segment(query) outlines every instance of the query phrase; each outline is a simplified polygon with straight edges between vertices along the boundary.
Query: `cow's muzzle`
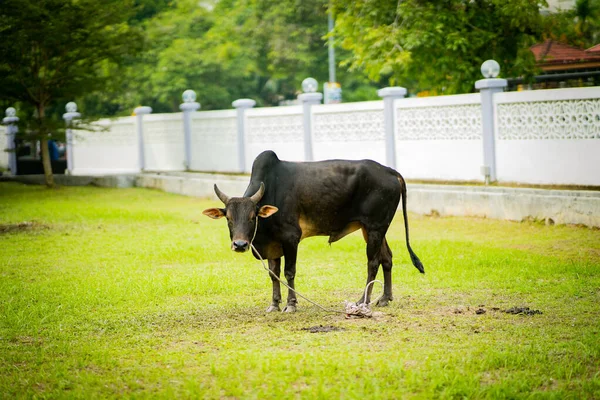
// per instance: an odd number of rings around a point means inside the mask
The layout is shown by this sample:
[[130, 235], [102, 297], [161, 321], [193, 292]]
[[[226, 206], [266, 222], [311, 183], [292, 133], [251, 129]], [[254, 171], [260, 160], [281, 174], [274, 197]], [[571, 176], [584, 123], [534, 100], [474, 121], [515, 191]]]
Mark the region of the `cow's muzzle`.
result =
[[245, 240], [236, 240], [232, 242], [232, 250], [238, 252], [245, 252], [250, 249], [249, 248], [249, 242]]

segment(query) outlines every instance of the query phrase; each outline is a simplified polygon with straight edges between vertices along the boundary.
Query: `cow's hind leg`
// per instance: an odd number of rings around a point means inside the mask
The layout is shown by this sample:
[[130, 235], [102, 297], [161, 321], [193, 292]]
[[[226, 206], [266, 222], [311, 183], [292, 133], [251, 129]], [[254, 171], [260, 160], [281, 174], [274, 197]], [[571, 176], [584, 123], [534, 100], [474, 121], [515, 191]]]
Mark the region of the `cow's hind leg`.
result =
[[270, 275], [272, 282], [272, 291], [273, 289], [272, 298], [272, 303], [265, 312], [269, 312], [280, 311], [279, 305], [281, 301], [281, 293], [280, 282], [275, 276], [279, 277], [281, 268], [281, 257], [276, 259], [269, 259], [268, 262], [269, 268], [271, 272]]
[[[379, 266], [381, 264], [382, 250], [385, 238], [385, 232], [374, 231], [374, 230], [363, 229], [363, 234], [366, 238], [367, 244], [368, 273], [367, 284], [372, 281], [375, 280], [378, 272]], [[371, 294], [373, 289], [373, 285], [369, 285], [366, 291], [362, 296], [358, 303], [370, 303]]]
[[384, 278], [384, 292], [382, 296], [378, 300], [376, 304], [378, 306], [387, 306], [389, 302], [393, 300], [392, 291], [392, 253], [386, 239], [384, 237], [383, 243], [380, 254], [380, 258], [381, 264], [383, 270]]
[[289, 287], [288, 294], [287, 303], [282, 312], [296, 312], [297, 308], [297, 299], [295, 291], [295, 282], [296, 266], [297, 252], [299, 239], [297, 239], [283, 244], [284, 260], [285, 258], [284, 274]]

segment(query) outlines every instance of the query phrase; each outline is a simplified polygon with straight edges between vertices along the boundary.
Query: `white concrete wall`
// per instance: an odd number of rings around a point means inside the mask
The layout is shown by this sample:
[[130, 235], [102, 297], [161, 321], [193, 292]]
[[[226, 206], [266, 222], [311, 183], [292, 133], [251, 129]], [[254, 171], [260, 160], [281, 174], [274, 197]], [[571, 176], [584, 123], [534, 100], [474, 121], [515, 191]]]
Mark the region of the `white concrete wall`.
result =
[[223, 110], [221, 111], [201, 111], [192, 113], [192, 134], [191, 138], [192, 148], [190, 167], [191, 170], [200, 171], [207, 171], [230, 172], [237, 171], [237, 162], [238, 156], [236, 110]]
[[312, 106], [313, 142], [313, 154], [315, 160], [336, 159], [371, 159], [385, 164], [385, 147], [383, 101], [372, 101], [364, 102]]
[[469, 181], [474, 180], [481, 180], [480, 167], [483, 163], [482, 147], [481, 102], [479, 93], [462, 95], [399, 99], [395, 101], [396, 123], [396, 149], [397, 169], [405, 178], [412, 179]]
[[302, 106], [285, 106], [283, 107], [269, 107], [252, 109], [248, 109], [245, 114], [246, 124], [246, 166], [245, 171], [250, 172], [252, 164], [257, 155], [266, 150], [274, 150], [281, 160], [296, 161], [304, 161], [304, 139]]
[[600, 185], [600, 87], [563, 89], [499, 93], [494, 96], [496, 121], [496, 153], [497, 175], [499, 181], [542, 184]]
[[183, 113], [170, 113], [168, 114], [148, 114], [143, 116], [145, 169], [152, 171], [181, 171], [185, 169], [184, 162], [185, 157], [184, 148]]
[[113, 120], [107, 119], [98, 121], [97, 124], [106, 127], [106, 131], [93, 132], [79, 131], [74, 132], [73, 160], [74, 164], [73, 175], [99, 175], [133, 173], [139, 172], [138, 145], [135, 117], [125, 117]]
[[[495, 140], [498, 181], [537, 184], [600, 185], [600, 87], [499, 93], [494, 96], [496, 123]], [[399, 99], [394, 102], [395, 122], [396, 168], [408, 179], [466, 181], [479, 181], [483, 179], [480, 168], [483, 163], [483, 150], [480, 93], [462, 95]], [[371, 159], [385, 163], [385, 143], [383, 101], [312, 106], [312, 138], [314, 159]], [[245, 113], [245, 172], [250, 172], [253, 160], [261, 151], [274, 150], [282, 160], [304, 161], [304, 135], [302, 106], [250, 108]], [[109, 132], [79, 133], [74, 152], [75, 174], [104, 174], [134, 172], [138, 170], [138, 142], [134, 117], [102, 121], [109, 128]], [[192, 114], [191, 171], [239, 172], [237, 118], [235, 110], [196, 112]], [[144, 115], [144, 142], [146, 169], [158, 171], [180, 171], [184, 169], [183, 113]], [[0, 162], [6, 163], [6, 153], [1, 153]]]

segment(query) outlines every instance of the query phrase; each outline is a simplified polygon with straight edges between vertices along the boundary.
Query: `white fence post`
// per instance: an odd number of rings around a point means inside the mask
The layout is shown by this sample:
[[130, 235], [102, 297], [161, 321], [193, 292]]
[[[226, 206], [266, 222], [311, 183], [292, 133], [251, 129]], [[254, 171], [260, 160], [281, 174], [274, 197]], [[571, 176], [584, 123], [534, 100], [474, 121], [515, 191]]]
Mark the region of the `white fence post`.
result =
[[15, 142], [15, 136], [18, 131], [16, 124], [20, 119], [16, 116], [16, 110], [12, 107], [8, 107], [5, 112], [6, 116], [2, 122], [7, 125], [6, 134], [7, 138], [6, 149], [8, 152], [8, 166], [12, 175], [17, 175], [17, 158]]
[[256, 101], [249, 99], [238, 99], [233, 102], [232, 105], [236, 109], [237, 115], [237, 132], [238, 166], [239, 172], [244, 172], [245, 168], [246, 140], [246, 134], [245, 113], [246, 109], [252, 108], [256, 105]]
[[65, 120], [67, 128], [66, 131], [66, 145], [67, 165], [67, 169], [66, 174], [71, 175], [74, 168], [73, 139], [73, 135], [71, 127], [72, 121], [73, 119], [82, 117], [81, 115], [77, 110], [77, 106], [75, 102], [68, 102], [65, 108], [67, 112], [63, 115], [63, 119]]
[[400, 87], [389, 87], [378, 90], [377, 95], [383, 98], [384, 106], [384, 123], [385, 135], [386, 157], [386, 165], [392, 168], [397, 168], [396, 161], [395, 134], [394, 130], [395, 126], [395, 118], [394, 101], [397, 99], [404, 98], [407, 92], [406, 88]]
[[191, 119], [192, 112], [198, 110], [202, 106], [196, 101], [196, 94], [193, 90], [189, 89], [183, 92], [182, 98], [184, 102], [178, 107], [183, 111], [184, 134], [184, 154], [185, 158], [184, 163], [186, 170], [189, 170], [191, 165], [191, 128], [192, 124]]
[[507, 80], [496, 78], [500, 70], [498, 63], [493, 60], [486, 60], [481, 67], [481, 72], [486, 79], [479, 80], [475, 82], [475, 88], [479, 90], [481, 94], [482, 124], [483, 158], [484, 164], [481, 169], [482, 174], [484, 175], [486, 184], [497, 180], [496, 165], [496, 157], [494, 127], [495, 120], [494, 115], [494, 94], [503, 91], [507, 84]]
[[298, 100], [302, 103], [303, 107], [304, 146], [304, 161], [313, 161], [312, 128], [312, 116], [311, 109], [312, 105], [320, 104], [323, 97], [323, 93], [317, 93], [318, 83], [314, 78], [306, 78], [302, 83], [303, 93], [298, 96]]
[[143, 123], [143, 115], [148, 114], [152, 112], [152, 108], [147, 106], [142, 106], [134, 108], [134, 113], [136, 116], [137, 129], [138, 139], [138, 152], [139, 168], [142, 172], [145, 168], [145, 157], [144, 146]]

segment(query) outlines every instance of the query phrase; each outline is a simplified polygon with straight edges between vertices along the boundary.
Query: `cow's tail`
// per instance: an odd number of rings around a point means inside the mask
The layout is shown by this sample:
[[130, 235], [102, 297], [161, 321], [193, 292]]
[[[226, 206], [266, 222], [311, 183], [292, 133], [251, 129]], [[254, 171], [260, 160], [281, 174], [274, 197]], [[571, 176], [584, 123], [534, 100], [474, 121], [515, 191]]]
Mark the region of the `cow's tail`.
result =
[[407, 192], [406, 183], [403, 177], [398, 173], [398, 178], [401, 188], [401, 195], [402, 207], [404, 222], [407, 248], [409, 252], [413, 264], [421, 273], [425, 274], [424, 268], [422, 263], [418, 257], [411, 248], [409, 240], [409, 230], [407, 212]]

